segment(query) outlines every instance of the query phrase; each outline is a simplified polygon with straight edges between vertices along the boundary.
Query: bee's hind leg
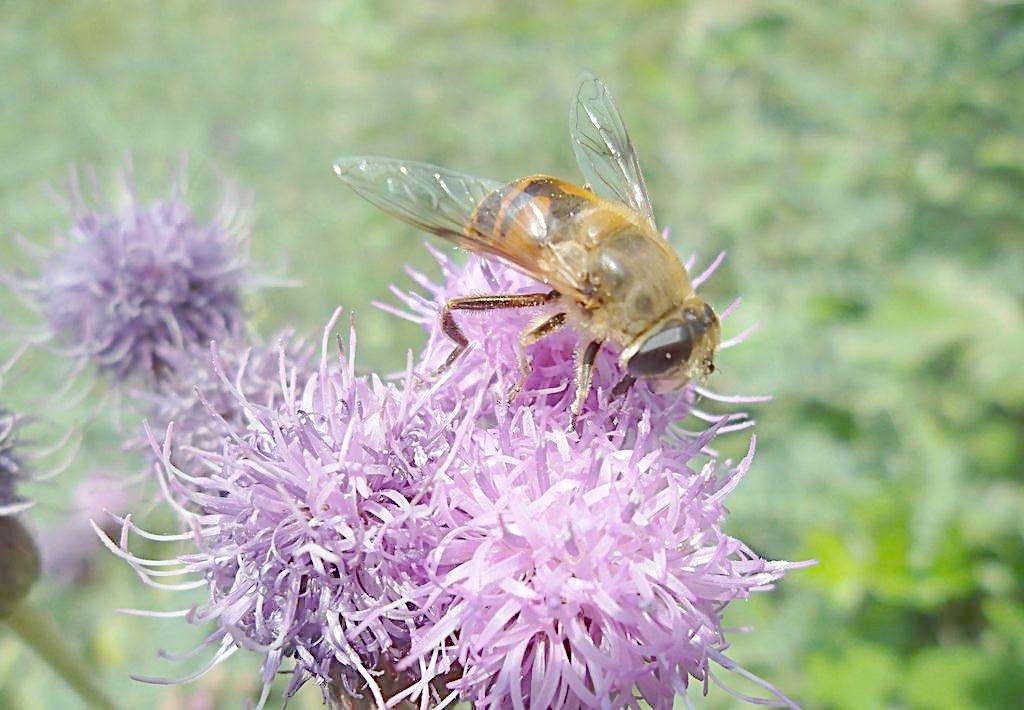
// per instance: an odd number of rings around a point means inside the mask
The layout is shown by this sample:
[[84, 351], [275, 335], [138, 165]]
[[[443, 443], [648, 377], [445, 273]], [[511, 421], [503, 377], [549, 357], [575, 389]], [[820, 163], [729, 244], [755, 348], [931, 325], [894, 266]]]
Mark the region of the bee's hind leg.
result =
[[562, 328], [566, 323], [567, 313], [559, 313], [530, 325], [520, 334], [517, 353], [520, 376], [506, 398], [506, 402], [510, 405], [522, 390], [525, 383], [532, 371], [532, 364], [527, 356], [526, 348], [532, 344]]
[[520, 294], [507, 294], [461, 297], [450, 299], [444, 306], [441, 316], [441, 328], [444, 334], [455, 343], [455, 347], [449, 355], [445, 362], [431, 374], [435, 377], [447, 371], [468, 347], [469, 342], [454, 318], [453, 311], [459, 310], [483, 311], [496, 309], [533, 307], [546, 304], [558, 298], [559, 294], [554, 291], [544, 293]]
[[591, 388], [593, 366], [603, 341], [591, 341], [577, 358], [575, 379], [576, 387], [576, 394], [570, 412], [570, 429], [575, 430], [578, 418]]

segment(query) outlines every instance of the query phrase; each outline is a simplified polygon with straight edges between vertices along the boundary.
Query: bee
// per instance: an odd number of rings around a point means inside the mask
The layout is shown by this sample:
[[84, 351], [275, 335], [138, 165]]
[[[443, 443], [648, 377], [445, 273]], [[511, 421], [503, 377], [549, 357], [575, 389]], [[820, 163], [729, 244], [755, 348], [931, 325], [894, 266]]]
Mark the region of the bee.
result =
[[521, 333], [518, 344], [520, 376], [508, 399], [516, 398], [532, 369], [525, 348], [554, 332], [570, 325], [583, 335], [578, 346], [575, 368], [576, 394], [570, 411], [573, 428], [590, 389], [593, 365], [602, 346], [618, 347], [618, 363], [625, 374], [613, 390], [613, 397], [622, 394], [640, 378], [658, 392], [673, 391], [714, 371], [714, 354], [720, 343], [720, 322], [714, 310], [694, 290], [684, 265], [659, 231], [635, 150], [611, 93], [600, 79], [586, 73], [580, 80], [570, 108], [570, 135], [575, 157], [586, 181], [582, 186], [548, 175], [533, 175], [505, 183], [473, 177], [428, 164], [375, 157], [344, 157], [334, 163], [335, 174], [358, 194], [391, 215], [475, 253], [500, 260], [545, 285], [535, 293], [478, 295], [450, 299], [441, 312], [441, 328], [455, 346], [437, 374], [451, 366], [470, 344], [453, 315], [457, 311], [547, 307], [546, 315]]

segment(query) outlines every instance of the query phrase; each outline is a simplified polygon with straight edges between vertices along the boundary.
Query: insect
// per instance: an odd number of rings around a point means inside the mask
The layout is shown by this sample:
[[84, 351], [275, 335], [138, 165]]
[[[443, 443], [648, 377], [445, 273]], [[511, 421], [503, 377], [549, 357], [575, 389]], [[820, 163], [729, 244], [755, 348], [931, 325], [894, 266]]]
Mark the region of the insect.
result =
[[637, 156], [611, 93], [599, 79], [586, 73], [581, 79], [570, 108], [570, 135], [575, 155], [586, 182], [581, 186], [547, 175], [535, 175], [504, 183], [465, 175], [428, 164], [375, 157], [344, 157], [335, 162], [334, 171], [355, 192], [391, 215], [475, 253], [498, 259], [546, 285], [535, 293], [469, 296], [448, 300], [441, 314], [441, 327], [455, 347], [438, 373], [450, 367], [470, 344], [454, 316], [454, 312], [546, 306], [546, 317], [528, 327], [519, 337], [519, 378], [508, 399], [517, 397], [532, 369], [525, 348], [563, 327], [574, 326], [583, 336], [577, 348], [574, 401], [571, 407], [571, 427], [575, 424], [589, 391], [595, 358], [603, 346], [619, 347], [618, 361], [625, 374], [613, 390], [613, 397], [623, 393], [640, 378], [658, 392], [671, 391], [714, 371], [714, 353], [720, 342], [720, 323], [714, 311], [694, 290], [681, 261], [658, 230]]

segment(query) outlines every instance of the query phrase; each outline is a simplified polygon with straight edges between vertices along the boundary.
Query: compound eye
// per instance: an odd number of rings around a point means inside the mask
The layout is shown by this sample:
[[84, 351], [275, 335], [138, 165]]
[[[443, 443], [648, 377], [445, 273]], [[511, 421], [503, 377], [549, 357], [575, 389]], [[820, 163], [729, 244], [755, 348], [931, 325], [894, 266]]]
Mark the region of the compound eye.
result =
[[635, 377], [648, 377], [660, 375], [672, 370], [688, 360], [692, 351], [695, 338], [692, 327], [681, 321], [672, 321], [656, 333], [648, 338], [628, 362], [627, 367], [629, 374]]

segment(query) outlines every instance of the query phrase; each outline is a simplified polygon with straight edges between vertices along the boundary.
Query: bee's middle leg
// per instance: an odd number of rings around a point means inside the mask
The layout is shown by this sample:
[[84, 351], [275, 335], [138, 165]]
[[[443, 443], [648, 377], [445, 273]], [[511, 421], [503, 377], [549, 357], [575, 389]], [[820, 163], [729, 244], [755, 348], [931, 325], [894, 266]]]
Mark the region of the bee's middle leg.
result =
[[511, 404], [521, 391], [532, 370], [532, 364], [527, 355], [526, 348], [532, 344], [562, 328], [567, 322], [567, 314], [563, 312], [556, 314], [537, 323], [531, 324], [520, 334], [517, 353], [519, 370], [519, 378], [506, 397], [506, 402]]
[[522, 308], [540, 306], [555, 300], [560, 296], [557, 291], [551, 291], [544, 293], [520, 294], [507, 294], [461, 297], [450, 299], [444, 306], [441, 317], [441, 328], [446, 336], [455, 343], [455, 347], [441, 366], [434, 371], [434, 376], [444, 373], [469, 346], [469, 342], [454, 318], [453, 311], [460, 310], [480, 311], [511, 308]]

